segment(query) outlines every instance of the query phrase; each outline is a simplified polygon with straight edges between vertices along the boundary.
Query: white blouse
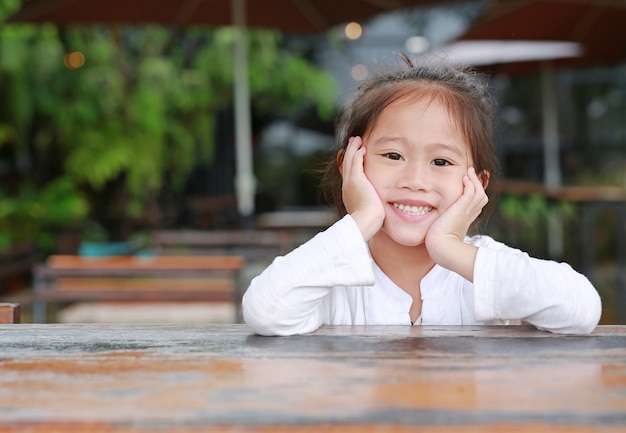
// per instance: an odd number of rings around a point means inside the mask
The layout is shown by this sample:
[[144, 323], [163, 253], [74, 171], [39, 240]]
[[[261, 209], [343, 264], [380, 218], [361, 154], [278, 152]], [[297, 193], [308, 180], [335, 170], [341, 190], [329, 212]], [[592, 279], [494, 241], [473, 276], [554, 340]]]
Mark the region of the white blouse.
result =
[[[332, 226], [285, 256], [278, 257], [260, 275], [253, 279], [243, 298], [243, 313], [246, 323], [257, 333], [263, 335], [290, 335], [311, 332], [323, 324], [342, 325], [411, 325], [409, 311], [413, 299], [385, 275], [372, 259], [367, 245], [352, 217], [347, 215]], [[479, 248], [475, 264], [473, 283], [436, 264], [421, 282], [422, 311], [421, 325], [453, 325], [506, 324], [508, 320], [521, 319], [541, 329], [553, 332], [578, 334], [591, 332], [600, 321], [601, 303], [598, 293], [587, 278], [564, 263], [537, 259], [485, 236], [474, 236], [465, 240]]]

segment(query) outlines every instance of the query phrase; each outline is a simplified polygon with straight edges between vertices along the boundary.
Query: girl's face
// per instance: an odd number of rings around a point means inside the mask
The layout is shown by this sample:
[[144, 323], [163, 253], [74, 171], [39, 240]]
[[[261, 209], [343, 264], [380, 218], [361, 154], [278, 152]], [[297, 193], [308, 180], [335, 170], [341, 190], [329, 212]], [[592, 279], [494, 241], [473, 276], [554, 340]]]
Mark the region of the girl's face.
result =
[[374, 127], [364, 138], [366, 149], [364, 168], [367, 177], [373, 185], [385, 207], [385, 217], [382, 232], [399, 244], [409, 246], [422, 245], [428, 230], [434, 221], [453, 203], [460, 197], [463, 191], [462, 180], [472, 163], [468, 145], [462, 133], [451, 120], [445, 107], [436, 100], [423, 98], [416, 100], [407, 99], [396, 101], [383, 110]]

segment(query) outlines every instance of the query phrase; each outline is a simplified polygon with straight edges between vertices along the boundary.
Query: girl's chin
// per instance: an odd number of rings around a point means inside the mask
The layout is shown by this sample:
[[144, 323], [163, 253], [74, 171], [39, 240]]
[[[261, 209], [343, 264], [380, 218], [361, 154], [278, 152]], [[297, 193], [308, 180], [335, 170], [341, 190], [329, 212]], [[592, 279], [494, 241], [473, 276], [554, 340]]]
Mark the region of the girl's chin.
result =
[[421, 231], [411, 230], [399, 230], [396, 228], [389, 230], [383, 229], [386, 235], [397, 244], [408, 247], [415, 247], [419, 246], [424, 245], [425, 241], [425, 237], [426, 233], [421, 233]]

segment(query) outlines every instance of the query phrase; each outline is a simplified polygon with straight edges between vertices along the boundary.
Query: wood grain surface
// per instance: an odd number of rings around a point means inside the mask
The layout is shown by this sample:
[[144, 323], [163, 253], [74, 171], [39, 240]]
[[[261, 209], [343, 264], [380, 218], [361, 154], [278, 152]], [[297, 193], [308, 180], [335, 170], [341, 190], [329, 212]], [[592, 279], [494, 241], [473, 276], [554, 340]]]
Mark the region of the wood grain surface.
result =
[[549, 432], [626, 431], [626, 326], [599, 326], [593, 334], [585, 336], [555, 335], [524, 326], [497, 327], [324, 327], [312, 334], [289, 337], [262, 337], [253, 334], [245, 325], [107, 325], [99, 324], [0, 325], [0, 432], [194, 432], [198, 431], [319, 432]]

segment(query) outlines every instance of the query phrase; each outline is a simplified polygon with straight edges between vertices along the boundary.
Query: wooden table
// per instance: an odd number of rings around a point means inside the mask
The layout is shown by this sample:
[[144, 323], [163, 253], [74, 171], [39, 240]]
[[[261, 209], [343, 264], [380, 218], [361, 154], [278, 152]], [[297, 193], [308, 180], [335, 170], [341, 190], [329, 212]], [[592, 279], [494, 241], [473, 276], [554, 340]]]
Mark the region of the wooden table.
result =
[[541, 332], [529, 327], [324, 327], [313, 334], [290, 337], [262, 337], [253, 335], [245, 325], [21, 325], [0, 325], [0, 432], [202, 432], [206, 431], [315, 432], [541, 432], [626, 431], [626, 326], [601, 326], [590, 336], [564, 336]]

